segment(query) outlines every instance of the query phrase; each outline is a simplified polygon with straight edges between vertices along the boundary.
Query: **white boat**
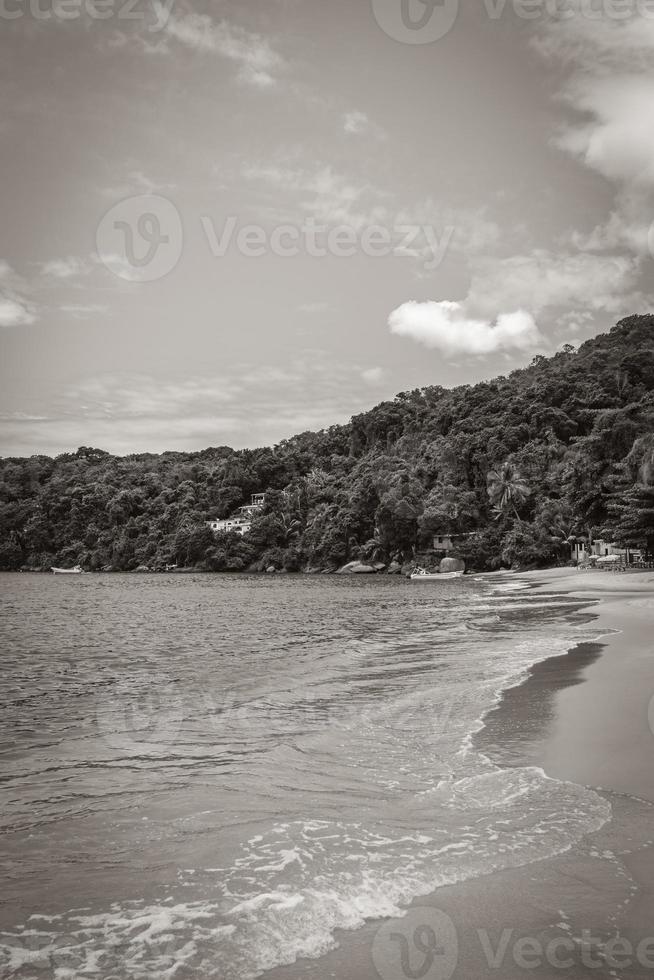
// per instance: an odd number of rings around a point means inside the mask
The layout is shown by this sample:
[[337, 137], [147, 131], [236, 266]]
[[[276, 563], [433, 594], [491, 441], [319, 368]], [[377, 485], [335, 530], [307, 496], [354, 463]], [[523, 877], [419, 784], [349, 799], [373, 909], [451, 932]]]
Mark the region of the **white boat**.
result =
[[72, 568], [66, 569], [58, 567], [51, 566], [51, 571], [55, 574], [81, 574], [82, 570], [81, 566], [77, 565]]
[[409, 578], [417, 580], [439, 580], [459, 578], [463, 576], [463, 570], [448, 572], [436, 572], [432, 573], [428, 572], [423, 568], [419, 568], [414, 571]]

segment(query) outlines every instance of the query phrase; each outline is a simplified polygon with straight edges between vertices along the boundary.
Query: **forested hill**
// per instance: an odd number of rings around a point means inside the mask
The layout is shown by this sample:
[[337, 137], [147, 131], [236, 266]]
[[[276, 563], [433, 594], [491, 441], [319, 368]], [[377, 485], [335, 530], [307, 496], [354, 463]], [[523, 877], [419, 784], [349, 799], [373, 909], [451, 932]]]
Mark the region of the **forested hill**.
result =
[[[469, 567], [482, 569], [504, 564], [545, 564], [569, 558], [569, 540], [601, 533], [654, 550], [654, 315], [628, 317], [607, 333], [548, 358], [537, 356], [529, 367], [480, 384], [449, 389], [434, 386], [403, 393], [342, 425], [301, 434], [270, 448], [236, 451], [223, 446], [193, 453], [171, 452], [118, 457], [87, 447], [56, 457], [11, 458], [0, 461], [0, 568], [38, 568], [79, 563], [87, 570], [161, 568], [167, 564], [211, 570], [335, 568], [353, 558], [406, 561], [430, 548], [434, 534], [452, 534]], [[204, 522], [230, 513], [257, 491], [266, 491], [266, 506], [248, 535], [213, 534]]]

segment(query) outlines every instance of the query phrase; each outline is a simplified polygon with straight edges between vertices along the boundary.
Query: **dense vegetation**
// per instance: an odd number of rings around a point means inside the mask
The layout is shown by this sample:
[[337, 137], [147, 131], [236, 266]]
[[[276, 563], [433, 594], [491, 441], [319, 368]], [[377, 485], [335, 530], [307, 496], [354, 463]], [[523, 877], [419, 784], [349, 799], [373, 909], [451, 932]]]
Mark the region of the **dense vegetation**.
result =
[[[483, 383], [451, 389], [432, 387], [403, 393], [342, 425], [301, 434], [270, 448], [236, 451], [222, 446], [193, 453], [173, 452], [116, 457], [86, 446], [71, 454], [0, 460], [0, 569], [43, 568], [80, 562], [85, 569], [163, 568], [167, 563], [210, 570], [335, 568], [352, 559], [407, 561], [430, 548], [434, 533], [454, 534], [459, 554], [475, 569], [567, 561], [574, 538], [603, 535], [654, 551], [654, 316], [633, 316], [575, 350], [569, 346], [549, 358], [537, 356], [529, 367]], [[266, 490], [266, 505], [248, 535], [213, 534], [203, 522], [227, 515], [255, 492]]]

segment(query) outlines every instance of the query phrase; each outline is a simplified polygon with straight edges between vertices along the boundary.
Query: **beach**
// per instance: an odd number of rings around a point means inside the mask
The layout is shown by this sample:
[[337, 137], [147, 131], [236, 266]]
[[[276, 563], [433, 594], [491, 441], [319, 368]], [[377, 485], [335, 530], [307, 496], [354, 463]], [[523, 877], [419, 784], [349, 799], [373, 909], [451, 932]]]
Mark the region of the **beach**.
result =
[[[588, 835], [561, 855], [513, 869], [501, 870], [434, 891], [412, 903], [406, 916], [387, 923], [370, 922], [355, 934], [341, 932], [338, 949], [317, 961], [305, 960], [269, 974], [270, 980], [301, 978], [348, 980], [403, 980], [413, 977], [517, 980], [524, 977], [652, 977], [654, 970], [654, 829], [652, 807], [654, 800], [654, 734], [650, 726], [650, 700], [654, 692], [651, 639], [654, 622], [654, 573], [585, 572], [567, 568], [523, 573], [499, 573], [488, 580], [523, 583], [530, 591], [588, 598], [589, 604], [575, 615], [581, 641], [565, 655], [556, 655], [533, 666], [524, 682], [505, 691], [498, 705], [486, 717], [474, 745], [501, 766], [539, 766], [551, 777], [595, 788], [611, 805], [611, 819], [598, 831]], [[422, 942], [427, 935], [438, 938], [435, 956]]]
[[[5, 579], [4, 643], [7, 651], [3, 741], [6, 803], [3, 809], [6, 882], [0, 905], [0, 969], [22, 978], [111, 976], [117, 980], [202, 977], [337, 980], [428, 980], [578, 976], [645, 977], [654, 970], [652, 811], [649, 640], [654, 576], [566, 571], [498, 574], [425, 584], [387, 577], [193, 576], [84, 576], [72, 584], [67, 577], [17, 576]], [[617, 968], [608, 956], [619, 942], [631, 944], [630, 966]], [[24, 642], [23, 622], [30, 619], [38, 641]]]

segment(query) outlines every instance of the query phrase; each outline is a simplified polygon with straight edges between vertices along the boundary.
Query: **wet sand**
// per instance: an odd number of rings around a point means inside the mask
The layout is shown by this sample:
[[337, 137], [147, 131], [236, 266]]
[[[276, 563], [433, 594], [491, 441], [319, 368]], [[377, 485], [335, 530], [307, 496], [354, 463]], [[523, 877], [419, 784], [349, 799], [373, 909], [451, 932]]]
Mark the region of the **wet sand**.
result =
[[369, 923], [355, 933], [340, 933], [339, 948], [317, 960], [307, 960], [267, 973], [269, 980], [304, 978], [347, 980], [466, 980], [581, 977], [642, 978], [654, 976], [654, 704], [654, 573], [558, 570], [505, 575], [538, 591], [588, 597], [590, 605], [576, 618], [581, 640], [567, 655], [554, 657], [533, 667], [524, 683], [507, 691], [476, 737], [476, 746], [502, 766], [540, 765], [549, 776], [599, 789], [612, 806], [612, 820], [564, 854], [517, 869], [506, 870], [447, 887], [415, 901], [404, 918]]

